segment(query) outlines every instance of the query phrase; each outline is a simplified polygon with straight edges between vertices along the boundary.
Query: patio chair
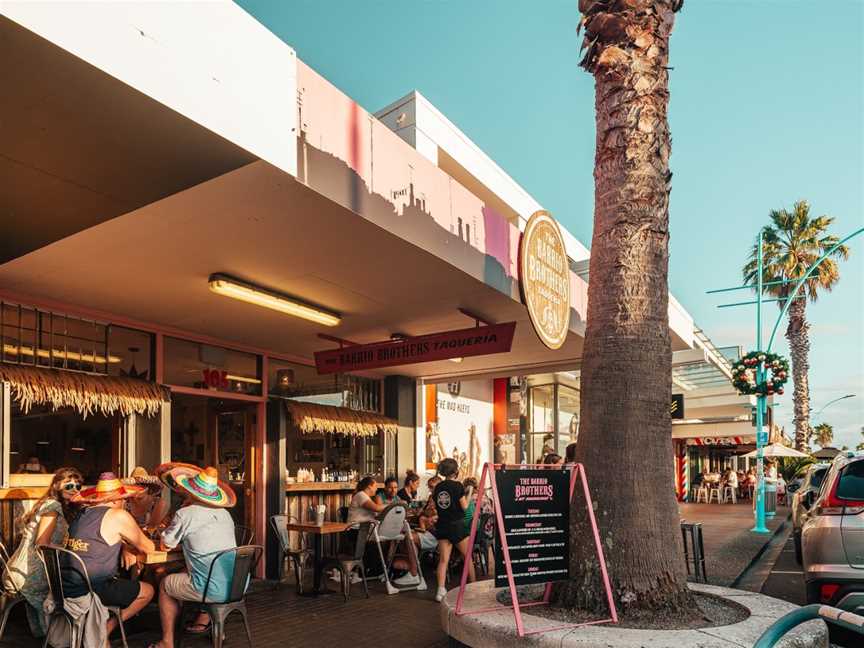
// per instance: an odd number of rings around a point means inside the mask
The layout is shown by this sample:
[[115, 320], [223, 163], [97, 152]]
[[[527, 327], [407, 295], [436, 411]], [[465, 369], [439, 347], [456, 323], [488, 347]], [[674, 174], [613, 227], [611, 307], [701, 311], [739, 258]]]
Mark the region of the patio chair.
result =
[[250, 545], [254, 539], [255, 534], [253, 529], [249, 527], [240, 525], [235, 525], [235, 539], [237, 546]]
[[[263, 552], [263, 547], [259, 545], [246, 545], [221, 551], [215, 555], [211, 563], [201, 600], [193, 605], [209, 614], [211, 621], [211, 635], [214, 648], [223, 648], [225, 624], [230, 614], [236, 611], [241, 614], [249, 646], [253, 647], [252, 639], [247, 617], [246, 600], [246, 590], [252, 574]], [[207, 602], [207, 596], [215, 564], [228, 554], [234, 554], [234, 563], [230, 590], [226, 601], [217, 603]], [[186, 625], [183, 621], [183, 609], [180, 610], [181, 630], [178, 637], [178, 648], [182, 648]]]
[[[377, 545], [382, 567], [384, 572], [384, 580], [388, 594], [395, 594], [408, 589], [426, 590], [426, 584], [411, 533], [411, 529], [406, 517], [407, 513], [406, 506], [400, 502], [391, 505], [380, 514], [377, 523], [372, 526], [372, 538]], [[419, 583], [415, 586], [398, 588], [391, 583], [389, 576], [389, 569], [395, 553], [396, 545], [407, 538], [409, 549], [412, 553], [418, 568]], [[382, 546], [383, 542], [392, 542], [386, 560]]]
[[[70, 628], [70, 648], [80, 648], [83, 640], [83, 628], [81, 624], [83, 617], [77, 621], [65, 610], [64, 603], [65, 596], [62, 583], [62, 570], [77, 572], [83, 580], [91, 597], [95, 596], [86, 566], [83, 561], [76, 553], [54, 545], [45, 545], [38, 548], [45, 568], [50, 592], [54, 602], [54, 609], [49, 619], [49, 623], [55, 617], [62, 616]], [[124, 625], [121, 615], [121, 608], [114, 606], [105, 606], [106, 610], [117, 619], [124, 648], [128, 648]], [[66, 556], [70, 563], [61, 568], [60, 560], [62, 556]], [[45, 638], [43, 648], [48, 646], [49, 633]]]
[[302, 595], [305, 568], [311, 557], [312, 553], [306, 546], [304, 534], [300, 533], [300, 550], [291, 549], [287, 524], [291, 521], [296, 522], [296, 518], [285, 515], [273, 515], [269, 520], [279, 542], [282, 553], [282, 559], [280, 563], [280, 573], [284, 565], [284, 559], [289, 559], [294, 569], [297, 593]]
[[[18, 604], [25, 601], [24, 597], [13, 583], [9, 583], [0, 590], [0, 642], [2, 640], [8, 618], [13, 608]], [[8, 553], [4, 544], [0, 541], [0, 574], [6, 573], [9, 559]]]
[[472, 552], [476, 570], [478, 567], [483, 576], [487, 576], [489, 572], [489, 549], [493, 546], [495, 534], [495, 517], [493, 513], [487, 512], [480, 515], [473, 548]]
[[730, 501], [734, 504], [738, 503], [737, 502], [737, 489], [729, 485], [723, 486], [721, 497], [722, 502], [727, 503]]
[[339, 522], [343, 523], [347, 523], [347, 519], [349, 511], [349, 507], [345, 506], [337, 508], [337, 514]]
[[369, 598], [369, 593], [365, 565], [363, 560], [373, 522], [366, 522], [358, 525], [356, 529], [349, 529], [339, 535], [350, 536], [355, 530], [354, 543], [349, 552], [325, 559], [322, 569], [334, 568], [340, 572], [340, 584], [344, 599], [347, 603], [350, 595], [351, 577], [354, 572], [358, 571], [362, 580], [366, 598]]

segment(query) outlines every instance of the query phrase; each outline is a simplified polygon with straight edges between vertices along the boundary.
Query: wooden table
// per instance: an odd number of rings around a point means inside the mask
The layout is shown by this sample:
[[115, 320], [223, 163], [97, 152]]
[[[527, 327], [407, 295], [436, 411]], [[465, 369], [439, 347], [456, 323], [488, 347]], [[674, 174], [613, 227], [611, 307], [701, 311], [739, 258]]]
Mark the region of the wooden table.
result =
[[288, 523], [287, 526], [288, 531], [294, 531], [311, 534], [313, 537], [313, 561], [314, 565], [313, 590], [307, 595], [314, 596], [320, 594], [321, 579], [323, 566], [322, 561], [322, 547], [324, 535], [344, 532], [352, 525], [346, 523], [332, 522], [327, 521], [320, 525], [309, 522], [303, 523]]
[[139, 554], [138, 559], [139, 565], [143, 566], [163, 564], [174, 562], [179, 562], [185, 560], [181, 549], [175, 549], [171, 551], [157, 551], [149, 552], [143, 555]]

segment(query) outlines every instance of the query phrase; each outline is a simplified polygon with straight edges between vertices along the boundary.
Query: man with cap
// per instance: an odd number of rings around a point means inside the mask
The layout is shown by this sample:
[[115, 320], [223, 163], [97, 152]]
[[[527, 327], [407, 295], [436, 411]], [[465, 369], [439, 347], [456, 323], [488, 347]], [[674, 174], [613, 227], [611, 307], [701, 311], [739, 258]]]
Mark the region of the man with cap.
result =
[[[188, 571], [168, 575], [160, 582], [159, 603], [162, 638], [155, 646], [159, 648], [173, 648], [175, 623], [180, 612], [180, 601], [201, 602], [215, 554], [236, 547], [234, 523], [227, 509], [235, 505], [236, 497], [230, 486], [218, 479], [218, 471], [212, 467], [202, 469], [186, 464], [164, 464], [155, 470], [164, 483], [186, 498], [184, 505], [178, 509], [169, 525], [162, 533], [162, 542], [167, 551], [181, 545]], [[229, 595], [234, 564], [234, 554], [227, 554], [213, 567], [207, 594], [207, 602], [224, 602]], [[189, 631], [201, 634], [209, 631], [210, 626], [207, 614], [202, 612]]]
[[[105, 606], [121, 608], [121, 616], [124, 621], [138, 613], [153, 598], [154, 590], [148, 583], [118, 578], [121, 551], [125, 546], [141, 553], [154, 552], [154, 544], [143, 532], [134, 519], [123, 507], [123, 500], [140, 495], [144, 489], [137, 486], [123, 485], [113, 472], [100, 474], [97, 486], [82, 491], [77, 502], [86, 506], [70, 526], [65, 547], [78, 555], [84, 563], [93, 589]], [[62, 577], [64, 595], [71, 598], [87, 594], [87, 588], [82, 575], [70, 558], [64, 556]], [[107, 625], [107, 636], [116, 628], [117, 622], [112, 616]]]

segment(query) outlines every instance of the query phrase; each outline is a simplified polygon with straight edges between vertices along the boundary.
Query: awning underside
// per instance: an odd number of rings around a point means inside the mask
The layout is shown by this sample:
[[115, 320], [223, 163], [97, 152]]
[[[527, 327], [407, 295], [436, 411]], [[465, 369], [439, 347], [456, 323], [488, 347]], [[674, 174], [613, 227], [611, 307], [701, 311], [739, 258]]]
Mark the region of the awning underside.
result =
[[286, 400], [285, 407], [302, 434], [339, 434], [353, 436], [375, 436], [382, 432], [395, 433], [399, 430], [395, 420], [373, 413], [354, 410], [346, 408], [302, 402]]

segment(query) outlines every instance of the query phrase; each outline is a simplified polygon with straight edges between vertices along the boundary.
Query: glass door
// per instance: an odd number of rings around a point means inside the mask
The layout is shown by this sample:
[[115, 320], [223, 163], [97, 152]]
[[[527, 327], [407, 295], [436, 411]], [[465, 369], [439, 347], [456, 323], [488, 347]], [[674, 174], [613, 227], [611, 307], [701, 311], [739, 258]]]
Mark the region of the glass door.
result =
[[217, 468], [220, 478], [231, 486], [237, 497], [237, 505], [229, 510], [236, 524], [254, 528], [254, 493], [255, 489], [254, 472], [256, 447], [254, 446], [257, 404], [225, 399], [173, 393], [171, 415], [171, 459], [204, 467], [209, 465]]
[[254, 528], [254, 475], [255, 459], [254, 431], [256, 406], [243, 403], [223, 401], [215, 404], [213, 420], [215, 439], [216, 466], [222, 479], [229, 483], [237, 496], [237, 505], [230, 511], [236, 524]]

